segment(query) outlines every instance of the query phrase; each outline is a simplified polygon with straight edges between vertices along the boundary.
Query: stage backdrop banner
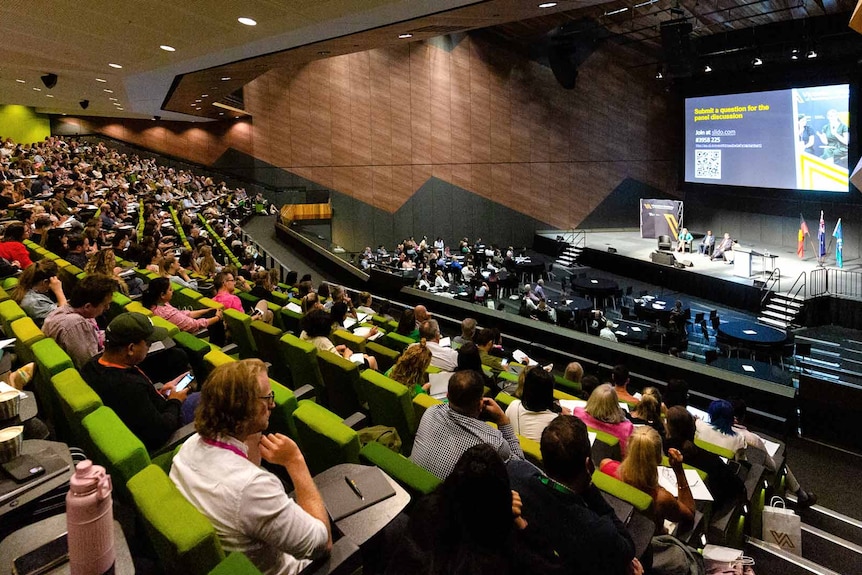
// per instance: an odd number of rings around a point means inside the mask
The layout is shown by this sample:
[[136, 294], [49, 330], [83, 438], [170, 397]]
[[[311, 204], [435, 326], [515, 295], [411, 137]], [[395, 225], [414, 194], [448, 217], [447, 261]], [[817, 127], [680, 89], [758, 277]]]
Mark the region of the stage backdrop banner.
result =
[[656, 199], [640, 199], [640, 225], [642, 238], [657, 238], [661, 235], [669, 235], [673, 240], [677, 240], [683, 215], [683, 202], [678, 200]]

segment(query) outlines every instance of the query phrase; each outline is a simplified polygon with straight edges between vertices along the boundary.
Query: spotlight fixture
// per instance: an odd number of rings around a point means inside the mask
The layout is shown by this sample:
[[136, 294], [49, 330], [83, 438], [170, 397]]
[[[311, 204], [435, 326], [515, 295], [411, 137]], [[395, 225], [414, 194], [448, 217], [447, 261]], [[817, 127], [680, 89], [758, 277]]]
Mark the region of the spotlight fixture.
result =
[[706, 73], [708, 73], [712, 72], [712, 69], [708, 64], [704, 66], [704, 70], [702, 70]]
[[554, 7], [557, 5], [557, 2], [546, 2], [538, 4], [538, 7], [544, 9]]
[[83, 100], [79, 102], [79, 104], [81, 108], [86, 110], [89, 106], [89, 100]]
[[757, 66], [761, 66], [763, 63], [762, 59], [758, 58], [760, 57], [756, 57], [751, 61], [751, 65], [756, 67]]
[[816, 51], [812, 49], [812, 50], [809, 51], [806, 56], [807, 59], [812, 59], [817, 58], [818, 55]]
[[255, 26], [258, 24], [257, 23], [254, 19], [246, 17], [241, 17], [237, 19], [239, 23], [249, 26]]
[[109, 63], [108, 66], [117, 69], [122, 69], [123, 67], [122, 65], [114, 63]]
[[656, 72], [655, 77], [655, 78], [660, 80], [663, 79], [663, 72], [661, 67], [659, 67]]
[[107, 81], [107, 80], [100, 78], [99, 78], [94, 79], [98, 82], [102, 83], [106, 83]]
[[413, 37], [413, 34], [411, 33], [401, 33], [403, 34], [399, 34], [398, 37], [400, 39], [408, 39]]
[[49, 73], [42, 76], [41, 75], [41, 79], [46, 88], [51, 89], [55, 87], [58, 79], [57, 75], [53, 73]]
[[169, 45], [160, 45], [160, 49], [161, 49], [168, 52], [175, 52], [176, 50], [175, 48]]

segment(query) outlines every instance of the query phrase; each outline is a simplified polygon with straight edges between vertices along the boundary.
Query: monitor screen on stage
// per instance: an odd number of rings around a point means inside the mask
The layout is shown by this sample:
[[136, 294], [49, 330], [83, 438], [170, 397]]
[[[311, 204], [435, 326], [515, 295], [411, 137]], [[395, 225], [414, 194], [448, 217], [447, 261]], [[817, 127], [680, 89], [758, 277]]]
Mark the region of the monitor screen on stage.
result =
[[813, 191], [848, 192], [849, 106], [849, 84], [842, 84], [738, 94], [687, 98], [685, 104], [685, 181], [690, 183]]

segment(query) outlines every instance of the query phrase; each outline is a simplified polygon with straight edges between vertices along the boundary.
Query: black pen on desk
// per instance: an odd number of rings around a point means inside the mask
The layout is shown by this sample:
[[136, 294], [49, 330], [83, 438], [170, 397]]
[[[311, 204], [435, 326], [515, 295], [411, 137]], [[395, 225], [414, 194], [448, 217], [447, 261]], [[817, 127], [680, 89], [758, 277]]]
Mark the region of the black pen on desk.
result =
[[348, 476], [344, 476], [344, 480], [348, 485], [360, 499], [365, 500], [364, 496], [354, 481], [350, 478]]

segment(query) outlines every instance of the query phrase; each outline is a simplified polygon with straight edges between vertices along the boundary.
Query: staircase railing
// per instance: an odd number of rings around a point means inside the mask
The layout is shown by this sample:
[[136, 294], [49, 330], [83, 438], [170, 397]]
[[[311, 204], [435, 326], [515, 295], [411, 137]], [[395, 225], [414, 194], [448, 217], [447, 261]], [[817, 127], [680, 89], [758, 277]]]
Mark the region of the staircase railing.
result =
[[586, 247], [586, 231], [582, 230], [571, 229], [563, 233], [563, 240], [573, 247], [577, 247], [582, 248]]
[[760, 303], [762, 307], [767, 299], [769, 298], [773, 291], [780, 291], [780, 278], [781, 274], [779, 268], [774, 268], [768, 275], [761, 288], [762, 297]]

